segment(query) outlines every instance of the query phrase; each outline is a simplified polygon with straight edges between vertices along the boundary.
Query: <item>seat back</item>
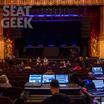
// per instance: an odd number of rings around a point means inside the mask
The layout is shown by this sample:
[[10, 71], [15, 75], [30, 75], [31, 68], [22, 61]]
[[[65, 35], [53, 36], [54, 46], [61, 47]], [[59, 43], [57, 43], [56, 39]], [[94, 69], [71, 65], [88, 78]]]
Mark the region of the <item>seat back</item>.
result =
[[0, 88], [0, 96], [2, 96], [5, 90], [5, 88], [1, 87]]
[[21, 92], [22, 94], [22, 89], [18, 87], [13, 87], [11, 88], [6, 88], [4, 92], [3, 91], [3, 96], [9, 97], [10, 99], [14, 100], [20, 97]]
[[71, 104], [87, 104], [87, 102], [82, 98], [77, 98], [79, 99], [75, 98], [77, 99], [71, 99]]
[[10, 98], [2, 96], [0, 96], [0, 104], [13, 104], [13, 103], [10, 99]]

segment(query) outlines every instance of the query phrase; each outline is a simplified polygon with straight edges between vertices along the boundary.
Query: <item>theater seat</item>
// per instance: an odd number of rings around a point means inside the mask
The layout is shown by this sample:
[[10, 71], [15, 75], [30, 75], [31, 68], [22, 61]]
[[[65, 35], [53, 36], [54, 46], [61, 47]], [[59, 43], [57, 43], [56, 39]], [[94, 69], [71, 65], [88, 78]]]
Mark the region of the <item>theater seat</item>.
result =
[[71, 104], [87, 104], [87, 103], [84, 99], [80, 98], [82, 99], [73, 99], [71, 100]]
[[9, 97], [10, 99], [14, 100], [20, 97], [21, 92], [22, 94], [22, 89], [18, 87], [12, 87], [10, 88], [6, 88], [4, 92], [3, 91], [3, 96]]
[[0, 87], [0, 96], [2, 96], [5, 89], [5, 88]]
[[10, 99], [10, 98], [2, 96], [0, 96], [0, 104], [13, 104], [13, 103]]

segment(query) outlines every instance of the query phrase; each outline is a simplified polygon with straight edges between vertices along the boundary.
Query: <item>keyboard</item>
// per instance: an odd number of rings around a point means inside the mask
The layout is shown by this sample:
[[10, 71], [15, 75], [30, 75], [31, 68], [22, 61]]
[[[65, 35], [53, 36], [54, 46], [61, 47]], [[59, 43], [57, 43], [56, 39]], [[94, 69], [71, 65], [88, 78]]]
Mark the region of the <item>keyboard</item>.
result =
[[50, 84], [42, 84], [42, 87], [49, 88], [50, 88]]
[[41, 85], [42, 84], [32, 83], [27, 82], [25, 85], [25, 87], [40, 87]]
[[58, 86], [63, 87], [68, 87], [68, 85], [66, 84], [61, 84]]
[[99, 76], [101, 77], [94, 77], [97, 79], [104, 79], [104, 76]]
[[94, 92], [91, 94], [96, 95], [104, 95], [104, 92]]

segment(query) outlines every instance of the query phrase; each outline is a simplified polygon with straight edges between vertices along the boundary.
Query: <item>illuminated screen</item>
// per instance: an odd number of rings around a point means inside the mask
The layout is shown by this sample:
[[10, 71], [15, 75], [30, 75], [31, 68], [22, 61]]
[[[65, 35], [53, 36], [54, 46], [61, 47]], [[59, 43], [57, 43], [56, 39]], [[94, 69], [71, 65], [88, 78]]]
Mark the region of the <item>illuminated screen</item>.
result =
[[59, 82], [59, 83], [64, 84], [69, 82], [69, 80], [68, 75], [56, 75], [56, 80], [60, 81]]
[[102, 97], [101, 100], [101, 104], [104, 104], [104, 97]]
[[55, 75], [43, 75], [43, 78], [42, 83], [50, 83], [54, 78], [55, 80]]
[[40, 75], [33, 74], [29, 76], [29, 82], [37, 83], [41, 83], [42, 77], [41, 75]]
[[92, 67], [92, 71], [94, 75], [103, 75], [103, 71], [102, 67]]
[[92, 80], [95, 86], [95, 88], [104, 88], [104, 81], [102, 80]]

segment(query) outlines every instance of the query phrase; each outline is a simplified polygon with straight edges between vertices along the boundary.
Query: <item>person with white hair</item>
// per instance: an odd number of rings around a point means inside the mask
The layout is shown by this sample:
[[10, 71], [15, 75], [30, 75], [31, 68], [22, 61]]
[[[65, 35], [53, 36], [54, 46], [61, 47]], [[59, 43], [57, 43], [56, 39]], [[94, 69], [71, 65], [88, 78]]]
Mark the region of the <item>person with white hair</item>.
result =
[[8, 88], [12, 87], [12, 86], [9, 81], [8, 77], [5, 75], [1, 75], [0, 78], [0, 87], [4, 88]]

